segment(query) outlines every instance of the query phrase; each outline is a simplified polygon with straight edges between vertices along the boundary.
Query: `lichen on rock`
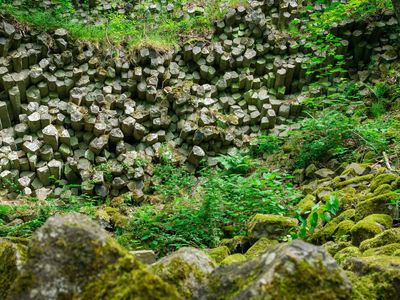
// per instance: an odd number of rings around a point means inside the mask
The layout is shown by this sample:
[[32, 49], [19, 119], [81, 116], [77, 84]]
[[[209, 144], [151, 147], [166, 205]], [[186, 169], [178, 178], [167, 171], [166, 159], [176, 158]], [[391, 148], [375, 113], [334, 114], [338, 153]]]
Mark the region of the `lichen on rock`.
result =
[[163, 258], [151, 266], [152, 271], [161, 278], [175, 287], [180, 295], [182, 295], [186, 300], [196, 296], [198, 288], [202, 285], [207, 284], [210, 273], [215, 269], [216, 265], [206, 253], [200, 250], [193, 248], [185, 247]]
[[324, 299], [348, 299], [351, 292], [351, 285], [345, 274], [337, 265], [333, 258], [329, 256], [323, 248], [297, 240], [286, 244], [279, 244], [261, 256], [250, 260], [218, 268], [211, 275], [209, 284], [202, 287], [199, 292], [199, 296], [195, 299], [207, 300], [220, 299]]
[[260, 238], [265, 237], [271, 239], [277, 239], [283, 237], [287, 235], [291, 229], [297, 226], [298, 222], [296, 219], [282, 216], [275, 215], [261, 214], [257, 214], [249, 220], [248, 229], [249, 237], [256, 240]]

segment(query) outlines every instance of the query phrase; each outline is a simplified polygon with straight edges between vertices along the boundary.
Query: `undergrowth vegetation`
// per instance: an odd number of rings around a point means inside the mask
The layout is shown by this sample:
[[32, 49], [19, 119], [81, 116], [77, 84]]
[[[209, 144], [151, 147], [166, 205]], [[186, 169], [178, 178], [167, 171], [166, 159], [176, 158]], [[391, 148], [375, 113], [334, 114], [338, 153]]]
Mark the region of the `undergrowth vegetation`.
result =
[[[256, 213], [265, 213], [281, 215], [285, 215], [292, 205], [296, 204], [299, 199], [300, 194], [290, 182], [290, 176], [270, 171], [266, 168], [262, 167], [250, 174], [238, 174], [232, 170], [243, 170], [243, 165], [240, 161], [235, 168], [230, 161], [230, 168], [218, 169], [203, 169], [199, 183], [193, 194], [182, 194], [177, 188], [175, 194], [162, 195], [165, 200], [163, 205], [148, 205], [137, 208], [127, 229], [121, 230], [118, 238], [120, 242], [129, 248], [134, 249], [141, 247], [150, 248], [161, 254], [165, 254], [184, 246], [192, 246], [201, 248], [217, 246], [222, 238], [245, 234], [246, 221]], [[171, 179], [179, 174], [182, 182], [191, 182], [191, 175], [181, 176], [183, 172], [178, 169], [175, 174], [171, 174]], [[168, 187], [175, 179], [165, 182]], [[170, 171], [169, 166], [165, 165], [166, 171]], [[184, 184], [176, 187], [186, 188]]]
[[170, 49], [183, 41], [189, 41], [193, 39], [201, 39], [212, 32], [213, 21], [221, 18], [230, 7], [234, 7], [240, 4], [246, 5], [247, 1], [233, 0], [195, 1], [199, 3], [190, 3], [179, 0], [173, 2], [175, 6], [188, 10], [192, 5], [197, 4], [201, 13], [195, 13], [189, 16], [181, 16], [179, 12], [171, 12], [166, 9], [166, 5], [160, 5], [161, 10], [155, 13], [148, 8], [153, 1], [127, 1], [126, 5], [138, 5], [137, 17], [131, 19], [127, 13], [112, 10], [107, 14], [101, 16], [105, 19], [98, 24], [85, 24], [75, 17], [76, 11], [70, 0], [60, 0], [54, 1], [55, 5], [52, 9], [44, 9], [32, 1], [32, 6], [16, 7], [11, 0], [0, 0], [0, 9], [16, 17], [19, 21], [31, 24], [42, 30], [48, 30], [53, 28], [62, 27], [68, 30], [74, 38], [100, 42], [117, 46], [122, 46], [135, 49], [145, 46], [153, 47], [161, 51]]

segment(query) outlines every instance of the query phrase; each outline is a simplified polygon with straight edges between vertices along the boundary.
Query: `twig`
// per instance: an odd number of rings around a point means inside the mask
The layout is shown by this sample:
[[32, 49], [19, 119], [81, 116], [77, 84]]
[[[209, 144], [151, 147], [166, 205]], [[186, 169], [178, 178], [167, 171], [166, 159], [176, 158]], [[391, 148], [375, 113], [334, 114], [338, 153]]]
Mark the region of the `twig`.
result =
[[386, 166], [390, 171], [393, 171], [393, 169], [390, 164], [388, 157], [385, 151], [382, 152]]

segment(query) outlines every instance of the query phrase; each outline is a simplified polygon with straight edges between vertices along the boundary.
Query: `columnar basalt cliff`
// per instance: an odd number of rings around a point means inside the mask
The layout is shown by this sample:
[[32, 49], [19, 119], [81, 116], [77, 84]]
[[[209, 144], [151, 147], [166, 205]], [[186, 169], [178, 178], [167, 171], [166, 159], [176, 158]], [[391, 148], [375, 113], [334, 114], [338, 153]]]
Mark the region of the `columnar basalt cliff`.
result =
[[[306, 75], [310, 55], [317, 55], [320, 50], [307, 47], [300, 38], [293, 38], [285, 30], [292, 20], [301, 18], [305, 13], [303, 6], [293, 1], [252, 1], [249, 6], [229, 10], [224, 19], [215, 23], [214, 39], [187, 43], [176, 49], [162, 53], [149, 47], [141, 48], [131, 55], [117, 48], [113, 56], [91, 44], [73, 40], [64, 28], [45, 33], [23, 28], [3, 17], [0, 28], [0, 179], [3, 184], [15, 184], [27, 195], [47, 195], [53, 191], [52, 185], [56, 179], [81, 184], [81, 193], [105, 197], [131, 192], [137, 199], [141, 198], [152, 168], [143, 167], [143, 162], [154, 162], [167, 155], [176, 163], [187, 163], [195, 167], [205, 160], [210, 166], [216, 163], [214, 157], [221, 153], [228, 153], [246, 144], [261, 132], [282, 125], [289, 117], [301, 114], [302, 102], [309, 93], [308, 84], [316, 80], [312, 74]], [[392, 14], [385, 14], [367, 26], [353, 22], [338, 23], [330, 29], [343, 37], [339, 53], [354, 57], [355, 76], [363, 76], [362, 71], [372, 56], [378, 55], [390, 61], [391, 47], [386, 45], [392, 36], [387, 35], [397, 23]], [[327, 81], [316, 93], [331, 93], [335, 91]], [[330, 58], [321, 64], [334, 63], [335, 57]], [[313, 8], [318, 11], [324, 7], [318, 5]], [[99, 9], [112, 9], [100, 4]], [[339, 80], [333, 73], [332, 80]], [[45, 1], [40, 5], [51, 5]], [[301, 21], [296, 26], [304, 26]]]

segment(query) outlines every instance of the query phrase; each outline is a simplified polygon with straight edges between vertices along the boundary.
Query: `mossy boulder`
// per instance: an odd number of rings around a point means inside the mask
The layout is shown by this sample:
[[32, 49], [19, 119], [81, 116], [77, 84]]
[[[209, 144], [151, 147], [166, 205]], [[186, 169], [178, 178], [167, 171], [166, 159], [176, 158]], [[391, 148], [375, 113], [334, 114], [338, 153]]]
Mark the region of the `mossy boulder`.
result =
[[246, 260], [246, 256], [242, 254], [238, 253], [231, 255], [227, 257], [221, 262], [221, 266], [230, 265], [236, 263], [241, 262]]
[[200, 290], [197, 299], [207, 300], [220, 299], [304, 299], [348, 299], [351, 292], [351, 284], [344, 273], [322, 247], [318, 247], [299, 240], [290, 243], [280, 244], [257, 258], [218, 268], [212, 273], [208, 285], [203, 286]]
[[372, 192], [380, 186], [384, 184], [389, 184], [397, 180], [399, 176], [395, 174], [387, 173], [385, 174], [381, 174], [376, 176], [371, 182], [370, 188]]
[[355, 209], [356, 209], [355, 217], [356, 221], [358, 221], [364, 218], [369, 215], [374, 214], [385, 214], [390, 215], [391, 211], [388, 205], [390, 201], [398, 198], [397, 193], [393, 192], [388, 193], [384, 194], [365, 199], [365, 200], [358, 203]]
[[133, 299], [159, 299], [176, 300], [183, 299], [178, 293], [176, 289], [151, 272], [132, 255], [128, 254], [120, 259], [115, 263], [108, 266], [104, 271], [85, 287], [79, 299], [85, 300], [100, 299], [106, 300]]
[[368, 216], [363, 219], [365, 221], [370, 221], [375, 222], [380, 224], [386, 229], [387, 229], [391, 228], [393, 223], [393, 219], [390, 215], [382, 214], [373, 214]]
[[337, 229], [335, 235], [335, 240], [338, 241], [347, 241], [351, 236], [351, 231], [355, 224], [353, 221], [349, 220], [344, 220], [337, 225]]
[[208, 255], [218, 264], [220, 264], [224, 259], [230, 255], [230, 251], [228, 247], [226, 246], [221, 246], [219, 247], [207, 250]]
[[278, 244], [278, 241], [265, 238], [260, 238], [257, 242], [252, 245], [245, 254], [246, 257], [249, 258], [253, 258], [258, 256], [264, 253], [272, 248], [277, 244]]
[[353, 226], [351, 230], [352, 244], [356, 246], [359, 246], [362, 241], [369, 239], [380, 233], [384, 231], [385, 228], [380, 224], [376, 222], [369, 220], [365, 220], [365, 219], [360, 221], [355, 225]]
[[229, 248], [230, 253], [243, 253], [247, 251], [247, 249], [249, 249], [251, 245], [249, 237], [245, 236], [235, 236], [235, 237], [228, 239], [223, 239], [220, 244], [220, 246], [225, 246]]
[[381, 185], [374, 190], [373, 194], [376, 196], [383, 194], [384, 194], [388, 193], [392, 191], [392, 189], [391, 185], [387, 184], [383, 184]]
[[340, 199], [340, 208], [344, 210], [347, 210], [355, 207], [358, 201], [358, 197], [357, 196], [358, 194], [356, 189], [352, 187], [346, 187], [336, 192], [336, 196]]
[[354, 246], [349, 246], [337, 252], [334, 257], [337, 262], [344, 268], [347, 266], [349, 258], [361, 256], [362, 255], [360, 249]]
[[277, 239], [285, 236], [289, 234], [290, 230], [294, 227], [298, 225], [298, 221], [296, 219], [277, 215], [261, 214], [257, 214], [251, 218], [248, 224], [248, 232], [250, 239], [257, 240], [263, 237], [271, 239]]
[[363, 252], [363, 256], [383, 255], [394, 256], [396, 256], [395, 253], [400, 250], [400, 243], [393, 243], [384, 246], [373, 248], [371, 248]]
[[17, 244], [3, 238], [0, 238], [0, 299], [5, 299], [14, 281], [20, 273], [22, 268], [26, 260], [26, 247], [22, 244]]
[[198, 249], [186, 247], [187, 248], [182, 248], [175, 252], [163, 258], [154, 264], [152, 266], [152, 270], [165, 281], [176, 287], [179, 293], [183, 298], [188, 299], [195, 297], [200, 286], [205, 284], [208, 282], [208, 278], [211, 273], [216, 267], [216, 265], [206, 253]]
[[343, 249], [348, 247], [352, 245], [351, 244], [350, 242], [344, 242], [342, 241], [338, 242], [330, 241], [322, 245], [323, 248], [332, 256], [333, 256], [338, 252]]
[[360, 249], [361, 251], [365, 251], [371, 248], [375, 248], [383, 246], [394, 243], [400, 243], [400, 228], [393, 228], [388, 230], [387, 230], [378, 235], [373, 238], [363, 241], [360, 245]]
[[297, 211], [302, 215], [304, 215], [308, 212], [311, 211], [312, 208], [315, 204], [316, 199], [315, 196], [309, 194], [300, 201], [294, 208]]
[[[132, 255], [127, 258], [128, 252], [115, 242], [105, 230], [86, 216], [74, 213], [66, 215], [59, 215], [49, 218], [43, 226], [35, 232], [29, 244], [26, 263], [12, 286], [10, 293], [10, 299], [74, 299], [78, 298], [87, 299], [138, 299], [141, 295], [150, 295], [152, 299], [173, 299], [178, 295], [173, 288], [156, 276], [152, 274], [138, 261]], [[115, 282], [123, 282], [128, 276], [130, 285], [141, 285], [141, 287], [114, 287]], [[115, 290], [115, 297], [109, 292]], [[110, 291], [105, 291], [104, 287], [108, 287]], [[122, 265], [121, 259], [126, 259]], [[118, 298], [122, 293], [124, 297]], [[95, 297], [101, 294], [100, 298]]]
[[374, 176], [374, 174], [366, 174], [368, 175], [358, 176], [344, 181], [338, 182], [336, 184], [336, 188], [342, 188], [348, 186], [354, 187], [358, 186], [363, 183], [368, 183]]
[[358, 281], [360, 283], [355, 285], [355, 289], [366, 298], [357, 298], [359, 299], [400, 299], [400, 257], [386, 256], [377, 256], [361, 257], [357, 257], [350, 259], [349, 268], [355, 275], [352, 281], [354, 282]]
[[114, 263], [125, 254], [124, 250], [98, 225], [92, 222], [88, 217], [77, 214], [51, 217], [33, 236], [30, 242], [28, 252], [28, 260], [22, 272], [15, 282], [11, 293], [15, 298], [28, 299], [57, 299], [61, 297], [72, 297], [79, 294], [90, 281], [92, 276], [99, 273], [108, 265]]

